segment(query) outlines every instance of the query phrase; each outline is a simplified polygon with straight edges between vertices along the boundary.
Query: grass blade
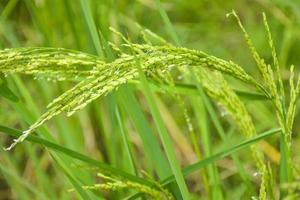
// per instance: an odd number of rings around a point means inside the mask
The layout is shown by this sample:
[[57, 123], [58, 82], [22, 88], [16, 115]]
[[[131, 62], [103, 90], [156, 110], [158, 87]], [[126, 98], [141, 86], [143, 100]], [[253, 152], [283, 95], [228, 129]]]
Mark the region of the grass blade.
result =
[[[282, 130], [279, 128], [275, 129], [274, 129], [266, 131], [260, 134], [253, 138], [244, 141], [238, 144], [217, 153], [213, 154], [209, 157], [195, 163], [183, 169], [182, 172], [185, 176], [187, 176], [192, 173], [211, 164], [212, 163], [217, 161], [227, 156], [231, 155], [252, 145], [253, 144], [257, 143], [258, 141], [262, 140], [279, 133]], [[161, 181], [161, 184], [165, 186], [175, 181], [175, 177], [173, 175]], [[140, 194], [135, 194], [125, 199], [133, 199], [137, 198]]]
[[93, 43], [97, 53], [100, 57], [103, 57], [104, 54], [103, 51], [99, 37], [96, 26], [95, 25], [92, 15], [91, 10], [89, 3], [89, 0], [78, 0], [80, 1], [80, 5], [84, 15], [85, 21], [89, 29], [89, 32], [91, 36]]
[[[279, 128], [275, 129], [274, 129], [266, 131], [251, 139], [245, 140], [245, 141], [238, 144], [220, 152], [213, 155], [183, 169], [183, 174], [186, 176], [216, 161], [234, 153], [245, 148], [246, 148], [255, 143], [266, 138], [276, 134], [280, 132], [282, 130]], [[165, 185], [175, 180], [174, 177], [170, 177], [161, 182]]]
[[[53, 150], [64, 154], [76, 159], [97, 167], [105, 172], [108, 172], [117, 176], [123, 177], [129, 180], [143, 184], [150, 186], [154, 185], [150, 182], [146, 180], [132, 175], [115, 168], [109, 166], [104, 163], [100, 162], [82, 154], [69, 149], [54, 143], [36, 136], [30, 135], [32, 136], [28, 137], [28, 141], [38, 144], [40, 144]], [[21, 135], [22, 133], [23, 132], [13, 129], [0, 125], [0, 131], [13, 137], [17, 137]]]
[[136, 57], [136, 62], [139, 72], [141, 83], [144, 89], [143, 91], [148, 103], [154, 120], [160, 137], [168, 159], [171, 167], [171, 169], [175, 177], [177, 183], [182, 195], [183, 199], [190, 199], [188, 189], [183, 176], [181, 172], [179, 163], [176, 157], [176, 155], [169, 135], [168, 134], [167, 130], [162, 120], [156, 104], [150, 87], [148, 83], [145, 75], [142, 69], [139, 61]]

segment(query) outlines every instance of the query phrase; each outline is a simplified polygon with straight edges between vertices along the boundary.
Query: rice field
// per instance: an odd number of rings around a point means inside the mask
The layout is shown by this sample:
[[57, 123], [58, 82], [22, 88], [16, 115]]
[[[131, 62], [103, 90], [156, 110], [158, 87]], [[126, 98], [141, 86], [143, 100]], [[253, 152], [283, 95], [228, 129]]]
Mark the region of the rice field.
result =
[[275, 200], [280, 199], [287, 200], [300, 199], [299, 118], [299, 106], [298, 99], [300, 91], [299, 61], [300, 31], [300, 2], [279, 0], [227, 1], [168, 0], [1, 0], [0, 8], [0, 200], [18, 199], [25, 200], [111, 199], [200, 200]]

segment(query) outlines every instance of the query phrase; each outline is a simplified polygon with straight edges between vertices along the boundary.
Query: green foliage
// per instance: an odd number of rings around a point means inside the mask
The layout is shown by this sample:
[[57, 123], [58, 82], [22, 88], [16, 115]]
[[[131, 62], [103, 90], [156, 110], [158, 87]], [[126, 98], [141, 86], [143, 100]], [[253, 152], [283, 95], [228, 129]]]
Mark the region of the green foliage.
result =
[[[298, 143], [298, 137], [293, 133], [299, 126], [295, 122], [298, 113], [297, 102], [300, 90], [300, 78], [295, 82], [297, 70], [292, 64], [289, 70], [285, 70], [293, 60], [297, 65], [297, 45], [298, 24], [293, 22], [299, 19], [296, 3], [258, 1], [251, 6], [246, 3], [230, 1], [223, 3], [217, 1], [202, 3], [192, 0], [188, 2], [143, 1], [127, 4], [110, 1], [101, 2], [80, 0], [75, 4], [69, 0], [37, 1], [27, 1], [10, 0], [0, 4], [0, 45], [7, 48], [0, 50], [0, 121], [0, 131], [14, 138], [13, 143], [1, 152], [0, 179], [16, 198], [27, 199], [37, 198], [46, 199], [122, 199], [135, 199], [140, 197], [154, 199], [262, 199], [297, 198], [297, 155], [292, 150]], [[230, 21], [223, 22], [225, 14], [232, 8], [245, 11], [238, 14], [234, 11], [227, 15], [235, 18], [257, 67], [253, 68], [252, 63], [244, 51], [236, 51], [242, 44]], [[40, 104], [49, 103], [46, 110], [40, 115]], [[1, 145], [6, 146], [12, 138], [4, 136]], [[252, 28], [250, 37], [241, 19]], [[77, 169], [70, 167], [70, 163], [85, 166]], [[19, 74], [34, 76], [33, 82], [23, 75], [21, 80]], [[260, 21], [255, 16], [265, 10]], [[262, 37], [262, 21], [267, 35]], [[54, 117], [65, 113], [70, 118]], [[32, 87], [38, 87], [39, 93], [33, 93]], [[6, 126], [12, 126], [26, 130], [19, 131]], [[48, 47], [23, 47], [19, 46], [52, 46]], [[185, 16], [182, 12], [189, 13], [191, 17]], [[280, 137], [273, 136], [280, 131]], [[43, 126], [48, 121], [51, 126]], [[280, 45], [277, 51], [274, 44]], [[163, 38], [168, 38], [174, 45]], [[246, 4], [250, 9], [244, 10]]]
[[[94, 56], [68, 50], [60, 49], [21, 48], [6, 50], [0, 52], [3, 64], [0, 69], [3, 74], [16, 73], [20, 73], [38, 75], [43, 75], [47, 74], [50, 78], [54, 76], [61, 80], [67, 80], [71, 77], [84, 77], [85, 79], [69, 90], [57, 98], [47, 106], [48, 111], [40, 117], [40, 119], [36, 122], [17, 140], [7, 149], [11, 149], [17, 143], [22, 141], [34, 130], [53, 117], [65, 111], [69, 117], [76, 111], [84, 107], [89, 103], [101, 96], [105, 96], [110, 92], [116, 89], [121, 85], [138, 77], [138, 72], [135, 61], [135, 56], [124, 53], [111, 63], [106, 63], [100, 59]], [[151, 77], [162, 77], [168, 72], [177, 67], [194, 66], [204, 67], [217, 70], [228, 74], [245, 82], [258, 86], [255, 80], [245, 72], [242, 68], [230, 61], [228, 62], [195, 50], [189, 50], [185, 48], [179, 48], [168, 46], [156, 46], [133, 44], [131, 45], [141, 63], [142, 68], [144, 73]]]
[[[164, 199], [172, 200], [175, 198], [168, 191], [164, 189], [157, 183], [155, 184], [158, 184], [160, 190], [157, 190], [147, 186], [137, 183], [129, 181], [123, 180], [119, 180], [111, 176], [107, 176], [100, 173], [98, 173], [97, 176], [103, 179], [105, 182], [100, 184], [96, 184], [91, 186], [82, 186], [83, 189], [88, 190], [99, 190], [116, 191], [124, 189], [131, 189], [136, 190], [144, 194], [151, 199], [163, 200]], [[69, 192], [74, 191], [74, 189], [70, 189]]]

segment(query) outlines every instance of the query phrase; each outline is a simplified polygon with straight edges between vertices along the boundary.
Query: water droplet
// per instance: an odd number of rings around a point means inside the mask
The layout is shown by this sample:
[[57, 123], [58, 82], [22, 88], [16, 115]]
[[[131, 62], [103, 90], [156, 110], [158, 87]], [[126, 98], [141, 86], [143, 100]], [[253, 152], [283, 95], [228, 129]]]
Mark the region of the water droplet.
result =
[[259, 176], [260, 174], [260, 172], [254, 172], [253, 175], [255, 177]]
[[229, 114], [227, 110], [224, 108], [222, 104], [218, 103], [217, 104], [217, 105], [219, 108], [220, 113], [221, 117], [224, 117]]
[[222, 110], [221, 113], [221, 117], [224, 117], [229, 114], [226, 110]]

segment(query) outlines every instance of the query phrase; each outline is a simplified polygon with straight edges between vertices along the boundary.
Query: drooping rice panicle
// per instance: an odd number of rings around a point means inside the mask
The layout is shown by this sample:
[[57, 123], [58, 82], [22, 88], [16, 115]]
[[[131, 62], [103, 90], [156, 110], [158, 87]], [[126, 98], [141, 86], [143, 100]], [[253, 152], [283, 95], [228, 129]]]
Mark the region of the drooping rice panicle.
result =
[[[1, 64], [0, 72], [7, 74], [16, 73], [20, 73], [36, 75], [43, 75], [59, 79], [70, 79], [75, 76], [85, 78], [71, 89], [55, 99], [47, 106], [48, 110], [33, 124], [24, 133], [21, 137], [16, 140], [8, 149], [10, 149], [18, 143], [22, 141], [32, 132], [37, 128], [53, 117], [61, 113], [65, 112], [70, 116], [76, 111], [86, 106], [87, 104], [101, 96], [103, 96], [116, 89], [121, 85], [126, 83], [130, 80], [137, 79], [138, 72], [135, 66], [134, 56], [125, 53], [112, 62], [106, 63], [95, 56], [74, 51], [62, 49], [44, 48], [20, 48], [0, 51]], [[193, 66], [209, 68], [221, 71], [252, 85], [260, 88], [260, 85], [239, 66], [230, 61], [228, 62], [223, 60], [198, 51], [168, 46], [154, 46], [133, 44], [133, 48], [138, 54], [144, 73], [150, 77], [160, 73], [164, 74], [176, 67], [185, 66]]]

